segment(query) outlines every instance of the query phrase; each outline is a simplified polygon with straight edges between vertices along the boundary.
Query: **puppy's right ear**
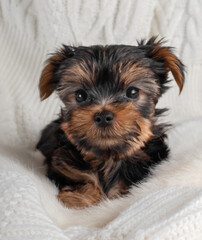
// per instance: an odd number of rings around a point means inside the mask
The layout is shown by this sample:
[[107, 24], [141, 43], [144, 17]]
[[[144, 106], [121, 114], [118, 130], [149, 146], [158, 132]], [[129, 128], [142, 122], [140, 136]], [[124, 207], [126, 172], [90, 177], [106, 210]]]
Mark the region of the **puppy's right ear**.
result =
[[39, 88], [40, 92], [40, 96], [41, 100], [43, 100], [49, 97], [56, 88], [59, 82], [59, 79], [57, 75], [58, 71], [60, 66], [64, 60], [73, 56], [74, 54], [75, 48], [69, 46], [63, 45], [63, 47], [57, 52], [50, 57], [47, 61], [46, 65], [43, 70], [40, 79]]

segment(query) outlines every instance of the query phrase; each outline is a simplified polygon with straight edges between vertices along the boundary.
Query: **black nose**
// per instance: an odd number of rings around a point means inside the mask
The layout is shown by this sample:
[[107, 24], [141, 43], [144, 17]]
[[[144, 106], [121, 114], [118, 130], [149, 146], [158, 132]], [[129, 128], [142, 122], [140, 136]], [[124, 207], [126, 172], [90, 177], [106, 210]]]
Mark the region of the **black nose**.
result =
[[94, 117], [94, 120], [97, 126], [103, 127], [107, 127], [109, 125], [113, 122], [114, 116], [112, 112], [108, 111], [104, 111], [100, 113], [96, 113]]

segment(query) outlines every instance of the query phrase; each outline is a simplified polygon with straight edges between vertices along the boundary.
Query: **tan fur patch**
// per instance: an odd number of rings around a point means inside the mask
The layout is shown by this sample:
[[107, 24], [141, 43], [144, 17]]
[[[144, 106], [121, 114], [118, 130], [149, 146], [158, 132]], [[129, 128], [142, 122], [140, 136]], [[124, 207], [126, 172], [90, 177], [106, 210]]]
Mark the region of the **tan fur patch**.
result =
[[120, 77], [124, 84], [126, 86], [130, 85], [130, 83], [135, 81], [136, 80], [147, 77], [148, 73], [148, 69], [147, 69], [144, 67], [140, 66], [140, 63], [132, 64], [129, 62], [128, 64], [121, 68], [121, 72]]
[[88, 183], [78, 188], [74, 189], [70, 187], [64, 187], [58, 195], [58, 197], [64, 204], [66, 206], [70, 208], [83, 208], [88, 207], [92, 205], [94, 205], [100, 202], [101, 199], [105, 198], [104, 194], [103, 193], [100, 188], [97, 187], [90, 183]]
[[[71, 82], [73, 76], [74, 79], [74, 82], [78, 82], [79, 84], [83, 81], [89, 81], [87, 82], [92, 83], [93, 76], [93, 72], [95, 71], [91, 71], [83, 62], [78, 62], [80, 63], [74, 64], [71, 67], [71, 68], [66, 69], [64, 72], [64, 77], [62, 78], [62, 82], [68, 81], [70, 80]], [[65, 75], [65, 73], [66, 72], [69, 74]]]
[[51, 94], [55, 89], [53, 86], [53, 85], [50, 84], [53, 77], [55, 67], [53, 63], [53, 62], [62, 61], [63, 57], [62, 55], [55, 55], [48, 59], [48, 63], [43, 70], [40, 78], [40, 82], [39, 86], [40, 92], [40, 96], [41, 100], [43, 100], [50, 96]]
[[93, 184], [95, 186], [99, 186], [99, 184], [97, 176], [95, 174], [84, 171], [81, 171], [77, 169], [66, 163], [64, 162], [66, 161], [60, 161], [58, 165], [58, 158], [55, 162], [53, 158], [52, 165], [60, 174], [61, 174], [65, 176], [69, 179], [70, 179], [75, 182], [84, 182]]
[[164, 59], [165, 63], [165, 68], [166, 68], [171, 71], [179, 87], [181, 93], [183, 87], [184, 79], [179, 67], [181, 64], [180, 62], [174, 54], [170, 51], [168, 47], [162, 47], [159, 45], [157, 45], [153, 50], [152, 52], [154, 60], [155, 59]]

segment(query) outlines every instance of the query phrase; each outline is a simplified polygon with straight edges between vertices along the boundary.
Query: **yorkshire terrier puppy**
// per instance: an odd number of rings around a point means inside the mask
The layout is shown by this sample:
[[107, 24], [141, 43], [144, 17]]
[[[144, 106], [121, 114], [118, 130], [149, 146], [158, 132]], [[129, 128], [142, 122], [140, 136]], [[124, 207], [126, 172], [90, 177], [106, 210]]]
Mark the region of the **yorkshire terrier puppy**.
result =
[[61, 50], [52, 55], [48, 60], [40, 78], [40, 94], [42, 100], [47, 98], [55, 89], [64, 104], [60, 117], [51, 123], [42, 131], [42, 135], [37, 147], [42, 152], [46, 159], [47, 175], [60, 188], [58, 197], [67, 207], [82, 208], [98, 203], [103, 199], [107, 198], [111, 199], [127, 193], [132, 185], [137, 184], [149, 174], [151, 168], [167, 158], [169, 150], [165, 142], [167, 125], [157, 124], [157, 118], [167, 109], [157, 109], [156, 105], [159, 98], [168, 88], [168, 73], [171, 72], [181, 92], [184, 81], [184, 65], [173, 53], [171, 47], [163, 46], [162, 41], [157, 41], [154, 36], [151, 40], [138, 42], [138, 46], [119, 45], [80, 47], [63, 46]]

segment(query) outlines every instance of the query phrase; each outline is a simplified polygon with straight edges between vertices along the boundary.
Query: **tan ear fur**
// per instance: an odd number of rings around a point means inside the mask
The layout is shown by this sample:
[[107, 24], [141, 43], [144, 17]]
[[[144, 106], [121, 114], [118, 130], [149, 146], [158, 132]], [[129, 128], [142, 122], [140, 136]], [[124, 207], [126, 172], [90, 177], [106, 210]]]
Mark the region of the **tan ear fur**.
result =
[[174, 55], [169, 47], [161, 47], [160, 45], [156, 45], [156, 46], [152, 51], [153, 59], [161, 59], [164, 61], [165, 69], [166, 67], [168, 71], [171, 71], [178, 86], [180, 90], [180, 92], [182, 91], [184, 83], [184, 66], [180, 60]]
[[42, 72], [40, 79], [39, 87], [40, 91], [40, 96], [41, 100], [43, 100], [49, 97], [55, 89], [56, 87], [56, 83], [53, 82], [55, 72], [58, 66], [58, 63], [62, 61], [64, 58], [64, 56], [62, 55], [57, 54], [48, 59], [47, 63]]
[[43, 100], [49, 97], [56, 88], [58, 83], [59, 83], [59, 79], [57, 77], [57, 72], [60, 66], [65, 59], [70, 58], [74, 55], [75, 47], [63, 45], [63, 47], [58, 51], [51, 56], [47, 61], [47, 63], [42, 72], [40, 79], [39, 87], [40, 91], [40, 96], [41, 100]]

